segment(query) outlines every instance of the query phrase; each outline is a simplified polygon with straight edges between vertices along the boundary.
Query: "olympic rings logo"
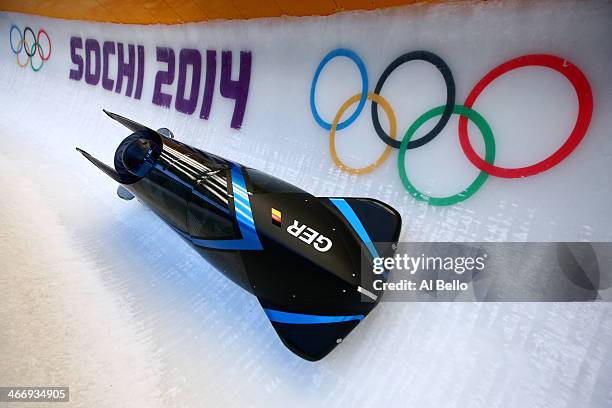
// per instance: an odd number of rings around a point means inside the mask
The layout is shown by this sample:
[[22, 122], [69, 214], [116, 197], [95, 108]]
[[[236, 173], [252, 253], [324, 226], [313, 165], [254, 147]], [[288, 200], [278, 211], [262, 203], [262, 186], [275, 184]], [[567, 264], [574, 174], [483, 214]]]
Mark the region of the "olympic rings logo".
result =
[[[9, 38], [10, 48], [16, 56], [17, 63], [20, 67], [25, 68], [29, 64], [32, 70], [35, 72], [39, 71], [42, 67], [45, 61], [49, 59], [51, 55], [51, 41], [47, 32], [41, 28], [36, 35], [31, 27], [25, 27], [23, 33], [16, 25], [12, 25], [9, 32]], [[41, 35], [45, 36], [48, 46], [48, 50], [44, 51], [41, 42]], [[40, 59], [40, 63], [35, 66], [34, 61], [36, 54]], [[31, 40], [28, 42], [28, 33], [31, 33]], [[22, 50], [26, 57], [22, 57]], [[17, 42], [14, 41], [18, 38]]]
[[[330, 154], [337, 167], [350, 174], [361, 175], [369, 173], [377, 168], [389, 157], [392, 148], [399, 149], [397, 165], [401, 181], [406, 190], [416, 199], [437, 206], [453, 205], [469, 198], [481, 187], [489, 176], [504, 178], [520, 178], [532, 176], [554, 167], [571, 154], [584, 137], [590, 124], [593, 108], [593, 99], [590, 84], [580, 69], [567, 60], [554, 55], [540, 54], [524, 55], [505, 62], [489, 71], [473, 88], [462, 105], [455, 104], [455, 83], [451, 70], [443, 59], [431, 52], [422, 50], [409, 52], [398, 57], [384, 70], [372, 92], [368, 91], [369, 87], [367, 71], [361, 58], [352, 50], [340, 48], [329, 52], [320, 62], [313, 77], [310, 94], [310, 106], [313, 117], [319, 126], [330, 132]], [[532, 165], [516, 168], [507, 168], [494, 165], [495, 155], [495, 142], [491, 128], [485, 119], [472, 108], [476, 100], [486, 87], [499, 77], [512, 70], [530, 66], [544, 67], [556, 71], [565, 77], [572, 85], [578, 98], [578, 113], [574, 127], [563, 145], [548, 157]], [[406, 150], [420, 147], [434, 139], [443, 129], [453, 113], [459, 115], [458, 134], [461, 147], [470, 162], [480, 170], [479, 176], [466, 188], [457, 194], [445, 197], [428, 196], [417, 190], [409, 180], [405, 165]], [[397, 128], [395, 115], [391, 106], [381, 94], [385, 81], [394, 70], [404, 63], [417, 60], [428, 62], [440, 71], [446, 84], [446, 105], [434, 107], [417, 118], [404, 134], [401, 140], [397, 139]], [[326, 121], [319, 115], [315, 102], [316, 85], [320, 75], [327, 63], [337, 57], [344, 57], [353, 61], [359, 69], [362, 87], [361, 92], [348, 98], [340, 108], [331, 123]], [[381, 156], [368, 166], [360, 168], [352, 168], [342, 162], [335, 149], [335, 133], [351, 125], [361, 113], [367, 100], [371, 100], [371, 117], [378, 137], [387, 145]], [[467, 120], [472, 121], [480, 131], [485, 143], [485, 157], [481, 158], [472, 147], [467, 130]], [[424, 123], [439, 116], [435, 126], [425, 135], [413, 141], [412, 136]], [[378, 105], [382, 106], [388, 118], [390, 130], [388, 135], [379, 122]], [[357, 102], [357, 108], [349, 117], [341, 121], [346, 110]]]

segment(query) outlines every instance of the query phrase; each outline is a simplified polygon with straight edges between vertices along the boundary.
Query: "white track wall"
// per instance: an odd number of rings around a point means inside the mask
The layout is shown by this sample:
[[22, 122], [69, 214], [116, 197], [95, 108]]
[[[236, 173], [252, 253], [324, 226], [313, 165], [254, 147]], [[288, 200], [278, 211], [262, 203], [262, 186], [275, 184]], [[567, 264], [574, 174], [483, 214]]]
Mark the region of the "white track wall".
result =
[[[118, 405], [136, 405], [142, 392], [150, 395], [147, 406], [217, 402], [238, 405], [286, 406], [291, 404], [367, 405], [462, 406], [602, 406], [612, 401], [612, 314], [607, 304], [383, 304], [331, 355], [317, 365], [302, 361], [283, 348], [256, 302], [218, 274], [147, 210], [117, 198], [114, 183], [74, 151], [76, 145], [111, 164], [114, 150], [128, 132], [101, 112], [105, 108], [154, 128], [169, 127], [179, 140], [282, 178], [318, 196], [365, 196], [387, 201], [403, 215], [402, 240], [477, 241], [612, 241], [612, 86], [612, 6], [606, 1], [491, 2], [426, 5], [322, 17], [223, 21], [175, 26], [133, 26], [66, 21], [9, 13], [0, 14], [0, 31], [6, 34], [0, 53], [0, 181], [3, 185], [0, 259], [6, 264], [0, 292], [11, 293], [8, 309], [2, 308], [2, 332], [49, 319], [57, 324], [57, 334], [0, 344], [0, 354], [32, 353], [44, 346], [54, 364], [37, 368], [74, 390], [74, 402], [92, 406], [112, 382]], [[308, 103], [315, 70], [325, 55], [337, 48], [351, 49], [364, 61], [371, 93], [384, 69], [399, 55], [416, 50], [433, 51], [449, 65], [456, 87], [456, 104], [462, 105], [477, 82], [493, 68], [516, 57], [532, 54], [552, 54], [581, 69], [592, 90], [593, 112], [584, 138], [570, 155], [548, 171], [530, 177], [509, 179], [491, 176], [471, 198], [452, 206], [437, 207], [413, 198], [399, 180], [396, 149], [379, 168], [363, 176], [349, 174], [336, 167], [329, 153], [329, 132], [316, 123]], [[473, 106], [492, 128], [496, 146], [495, 165], [525, 167], [553, 153], [564, 143], [575, 124], [579, 108], [577, 95], [567, 78], [546, 67], [524, 67], [499, 77], [485, 89]], [[479, 173], [460, 147], [455, 114], [432, 142], [407, 152], [405, 166], [416, 188], [435, 197], [460, 193]], [[414, 60], [393, 71], [381, 92], [395, 112], [399, 139], [420, 114], [445, 103], [446, 87], [441, 75], [431, 64]], [[358, 68], [347, 58], [334, 58], [323, 68], [314, 99], [320, 116], [330, 122], [346, 99], [362, 91]], [[350, 166], [363, 167], [376, 160], [386, 147], [374, 131], [369, 100], [354, 123], [336, 134], [338, 155]], [[12, 26], [48, 32], [53, 52], [39, 71], [18, 66], [9, 35]], [[97, 81], [93, 62], [88, 81], [70, 79], [70, 70], [79, 70], [71, 53], [71, 38], [80, 38], [84, 46], [74, 54], [84, 58], [87, 39], [115, 46], [108, 67], [112, 90], [103, 87], [103, 63]], [[232, 80], [237, 80], [241, 52], [250, 53], [251, 65], [244, 117], [232, 126], [235, 100], [221, 94], [223, 51], [231, 51]], [[199, 50], [202, 66], [194, 113], [177, 112], [176, 102], [182, 50]], [[132, 97], [126, 96], [126, 78], [120, 93], [116, 93], [118, 43], [135, 45], [136, 69]], [[168, 108], [154, 104], [156, 75], [168, 65], [158, 60], [157, 48], [172, 48], [177, 65], [174, 81], [160, 89], [172, 98]], [[199, 118], [206, 92], [207, 49], [216, 56], [215, 79], [208, 119]], [[28, 369], [9, 370], [22, 363], [0, 359], [0, 385], [28, 382]], [[469, 124], [470, 139], [481, 156], [485, 150], [476, 126]], [[134, 98], [139, 68], [144, 66], [140, 99]], [[187, 68], [186, 84], [193, 84], [193, 72]], [[379, 108], [384, 128], [389, 129], [384, 110]], [[19, 49], [17, 32], [13, 29], [13, 47]], [[51, 292], [58, 302], [44, 303]], [[138, 62], [138, 45], [145, 58]]]

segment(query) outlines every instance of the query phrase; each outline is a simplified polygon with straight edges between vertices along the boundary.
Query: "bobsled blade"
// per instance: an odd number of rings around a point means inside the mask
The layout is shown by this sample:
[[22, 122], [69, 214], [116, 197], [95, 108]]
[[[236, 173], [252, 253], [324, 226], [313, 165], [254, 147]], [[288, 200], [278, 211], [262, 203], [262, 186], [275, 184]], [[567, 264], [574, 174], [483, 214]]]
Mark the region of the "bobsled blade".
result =
[[125, 186], [119, 185], [117, 191], [117, 195], [122, 199], [127, 201], [132, 200], [135, 196], [128, 190], [124, 187]]
[[170, 129], [163, 127], [165, 128], [160, 128], [156, 131], [159, 133], [168, 138], [173, 139], [174, 139], [174, 135]]
[[97, 159], [85, 151], [77, 147], [76, 150], [81, 153], [84, 157], [110, 177], [119, 183], [123, 183], [124, 181], [120, 174], [114, 169]]

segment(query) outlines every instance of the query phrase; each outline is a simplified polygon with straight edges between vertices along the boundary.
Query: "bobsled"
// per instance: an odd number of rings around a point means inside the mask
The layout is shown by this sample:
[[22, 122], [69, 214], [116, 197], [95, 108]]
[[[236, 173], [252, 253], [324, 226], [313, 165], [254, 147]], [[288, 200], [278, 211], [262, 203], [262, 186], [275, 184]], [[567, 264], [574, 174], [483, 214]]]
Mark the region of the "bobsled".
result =
[[256, 296], [271, 324], [286, 347], [302, 358], [313, 361], [321, 359], [337, 346], [378, 304], [383, 293], [364, 283], [373, 281], [372, 263], [375, 257], [387, 256], [400, 234], [401, 218], [398, 212], [383, 202], [371, 198], [316, 197], [288, 183], [265, 173], [190, 146], [175, 139], [171, 131], [165, 128], [154, 130], [114, 113], [103, 111], [110, 117], [128, 128], [132, 133], [119, 144], [114, 157], [114, 168], [105, 164], [81, 149], [76, 149], [88, 160], [120, 185], [117, 192], [120, 198], [130, 200], [135, 197], [158, 216], [211, 264], [240, 287]]

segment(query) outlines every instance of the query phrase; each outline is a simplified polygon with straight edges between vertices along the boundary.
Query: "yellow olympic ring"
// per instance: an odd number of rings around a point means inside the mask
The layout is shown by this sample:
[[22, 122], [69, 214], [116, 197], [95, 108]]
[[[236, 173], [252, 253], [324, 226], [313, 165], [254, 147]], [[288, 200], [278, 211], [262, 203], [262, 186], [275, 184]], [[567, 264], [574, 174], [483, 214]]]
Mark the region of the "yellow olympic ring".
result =
[[[345, 111], [352, 105], [360, 100], [362, 93], [359, 93], [349, 98], [340, 108], [333, 121], [330, 133], [330, 150], [331, 156], [338, 168], [351, 174], [360, 175], [366, 174], [371, 172], [381, 165], [389, 156], [392, 150], [392, 146], [386, 145], [385, 149], [379, 158], [374, 163], [362, 168], [353, 168], [346, 165], [341, 161], [337, 154], [335, 146], [335, 137], [336, 129]], [[389, 102], [381, 95], [370, 92], [367, 95], [367, 99], [378, 103], [384, 110], [388, 118], [390, 126], [390, 131], [389, 135], [392, 139], [396, 139], [397, 127], [396, 118]]]
[[[23, 68], [27, 66], [29, 62], [31, 57], [29, 55], [24, 64], [22, 64], [20, 61], [19, 56], [20, 53], [16, 53], [17, 64], [21, 67]], [[20, 41], [20, 45], [22, 45], [26, 50], [30, 48], [29, 44], [25, 38], [24, 39]], [[27, 55], [27, 50], [26, 53]]]

